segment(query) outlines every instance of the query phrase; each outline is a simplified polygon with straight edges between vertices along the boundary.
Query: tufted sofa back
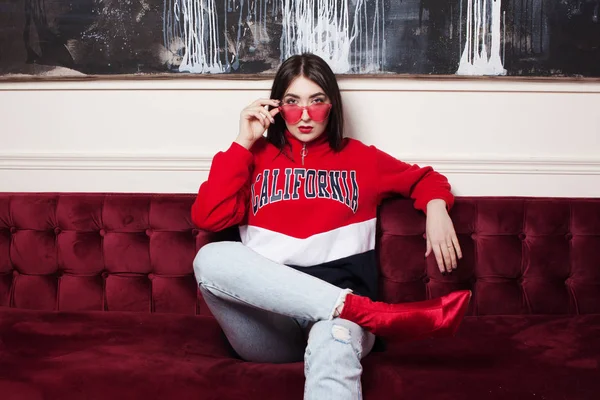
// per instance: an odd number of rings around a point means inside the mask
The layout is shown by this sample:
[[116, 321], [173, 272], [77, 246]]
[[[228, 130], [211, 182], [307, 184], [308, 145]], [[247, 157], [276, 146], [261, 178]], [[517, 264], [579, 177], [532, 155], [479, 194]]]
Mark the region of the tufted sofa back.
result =
[[[31, 194], [0, 193], [0, 306], [30, 309], [65, 311], [123, 311], [198, 314], [210, 314], [197, 291], [191, 262], [201, 246], [212, 241], [238, 239], [235, 228], [215, 234], [195, 229], [190, 218], [190, 209], [195, 196], [187, 194]], [[575, 314], [600, 313], [600, 199], [458, 198], [452, 214], [464, 254], [458, 270], [453, 275], [443, 276], [436, 269], [433, 257], [425, 261], [425, 217], [413, 209], [411, 200], [393, 199], [384, 203], [380, 209], [377, 250], [380, 263], [381, 298], [393, 302], [418, 300], [439, 296], [452, 290], [470, 288], [475, 294], [470, 313], [480, 315], [505, 314]]]
[[378, 239], [381, 276], [382, 298], [391, 302], [397, 302], [437, 297], [454, 290], [471, 289], [475, 293], [470, 313], [478, 315], [561, 314], [581, 314], [600, 313], [600, 199], [480, 198], [458, 198], [451, 214], [463, 253], [458, 269], [451, 275], [443, 276], [439, 273], [433, 257], [424, 260], [424, 243], [425, 217], [414, 210], [410, 202], [403, 200], [393, 200], [384, 204], [380, 211]]

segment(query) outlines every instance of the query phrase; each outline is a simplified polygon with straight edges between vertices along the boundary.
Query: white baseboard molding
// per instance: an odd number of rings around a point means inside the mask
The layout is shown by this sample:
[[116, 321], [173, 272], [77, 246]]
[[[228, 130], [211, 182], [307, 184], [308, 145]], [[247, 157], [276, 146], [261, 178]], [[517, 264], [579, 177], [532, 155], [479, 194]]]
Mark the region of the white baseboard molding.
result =
[[[24, 153], [13, 152], [9, 153], [0, 153], [0, 170], [58, 170], [157, 171], [209, 171], [213, 155], [165, 154], [137, 153], [133, 154], [121, 153]], [[413, 156], [396, 156], [406, 162], [423, 166], [430, 165], [442, 173], [463, 174], [478, 174], [589, 175], [600, 175], [600, 157], [584, 159], [579, 158], [551, 157], [542, 158], [536, 157], [489, 157], [471, 158], [467, 156], [445, 156], [421, 158]]]
[[213, 156], [206, 155], [202, 156], [157, 154], [148, 154], [138, 153], [134, 154], [118, 153], [107, 154], [91, 153], [70, 153], [66, 154], [52, 153], [0, 153], [0, 170], [75, 170], [80, 171], [84, 170], [127, 171], [209, 171]]
[[[195, 193], [200, 183], [207, 178], [213, 155], [129, 153], [34, 153], [6, 152], [0, 154], [0, 191], [7, 192], [57, 191], [82, 192], [122, 192]], [[444, 156], [422, 158], [408, 155], [404, 156], [398, 155], [403, 161], [423, 166], [430, 165], [448, 177], [457, 195], [476, 196], [600, 197], [600, 157], [592, 159], [557, 157], [493, 157]]]

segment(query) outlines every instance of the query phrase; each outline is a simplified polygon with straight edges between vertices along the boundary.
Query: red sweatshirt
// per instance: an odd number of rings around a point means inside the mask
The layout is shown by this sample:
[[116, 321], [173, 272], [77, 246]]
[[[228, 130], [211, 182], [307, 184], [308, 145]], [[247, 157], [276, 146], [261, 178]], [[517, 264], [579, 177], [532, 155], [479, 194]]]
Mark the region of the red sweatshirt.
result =
[[215, 155], [207, 181], [202, 184], [192, 209], [192, 219], [199, 228], [211, 231], [218, 231], [238, 224], [242, 243], [269, 259], [292, 267], [341, 287], [353, 289], [355, 293], [376, 299], [377, 287], [377, 267], [374, 249], [375, 245], [377, 207], [383, 198], [396, 194], [413, 198], [415, 208], [425, 212], [427, 203], [434, 199], [443, 199], [450, 208], [454, 200], [447, 179], [429, 167], [422, 168], [404, 163], [377, 149], [353, 139], [344, 139], [342, 151], [332, 151], [324, 136], [306, 145], [287, 133], [289, 145], [282, 152], [262, 138], [256, 142], [250, 151], [234, 142], [227, 151]]

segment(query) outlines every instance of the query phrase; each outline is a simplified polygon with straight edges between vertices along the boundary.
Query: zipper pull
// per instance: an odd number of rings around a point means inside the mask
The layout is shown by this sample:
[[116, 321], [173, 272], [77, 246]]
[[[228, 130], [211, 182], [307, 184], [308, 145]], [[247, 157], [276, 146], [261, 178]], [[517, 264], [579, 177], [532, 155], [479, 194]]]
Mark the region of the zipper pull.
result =
[[303, 144], [303, 147], [301, 152], [302, 160], [302, 166], [304, 166], [304, 162], [305, 156], [306, 156], [308, 152], [306, 148], [306, 144]]

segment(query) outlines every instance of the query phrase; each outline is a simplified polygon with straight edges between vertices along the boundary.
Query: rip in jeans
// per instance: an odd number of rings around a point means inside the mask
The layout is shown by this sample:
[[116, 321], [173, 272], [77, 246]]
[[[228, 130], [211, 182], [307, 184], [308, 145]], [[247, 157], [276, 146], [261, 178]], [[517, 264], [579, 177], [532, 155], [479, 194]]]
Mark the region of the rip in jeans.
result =
[[331, 331], [332, 337], [337, 341], [346, 344], [350, 344], [351, 340], [351, 337], [349, 329], [339, 325], [333, 325]]

